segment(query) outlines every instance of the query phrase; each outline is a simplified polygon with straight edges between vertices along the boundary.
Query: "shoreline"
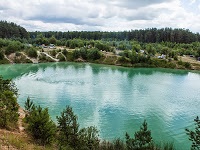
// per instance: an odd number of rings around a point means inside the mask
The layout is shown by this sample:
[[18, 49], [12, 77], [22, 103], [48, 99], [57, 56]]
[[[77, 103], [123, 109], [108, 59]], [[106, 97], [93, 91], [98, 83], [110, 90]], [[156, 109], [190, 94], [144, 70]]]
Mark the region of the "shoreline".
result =
[[[144, 65], [145, 66], [140, 65], [142, 66], [131, 66], [119, 64], [118, 65], [114, 64], [99, 63], [87, 61], [79, 62], [81, 61], [62, 61], [54, 62], [48, 61], [50, 62], [46, 62], [30, 63], [8, 63], [0, 64], [1, 65], [13, 65], [22, 64], [26, 65], [30, 64], [35, 65], [41, 64], [45, 64], [52, 63], [50, 64], [57, 63], [71, 63], [82, 64], [80, 63], [87, 64], [103, 65], [110, 66], [112, 66], [126, 68], [136, 68], [134, 69], [141, 68], [149, 68], [149, 69], [153, 68], [156, 69], [154, 68], [163, 69], [178, 70], [186, 71], [197, 72], [199, 72], [200, 70], [200, 69], [196, 69], [192, 68], [191, 69], [185, 68], [176, 68], [164, 67], [148, 66], [148, 67]], [[200, 68], [200, 65], [199, 66]]]

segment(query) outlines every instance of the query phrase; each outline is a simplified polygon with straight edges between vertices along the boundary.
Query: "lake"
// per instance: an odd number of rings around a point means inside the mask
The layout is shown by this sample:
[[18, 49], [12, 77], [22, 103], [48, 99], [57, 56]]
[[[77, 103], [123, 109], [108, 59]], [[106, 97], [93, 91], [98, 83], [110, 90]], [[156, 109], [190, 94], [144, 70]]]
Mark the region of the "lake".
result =
[[158, 143], [162, 141], [169, 142], [173, 142], [177, 149], [189, 149], [190, 143], [185, 132], [186, 127], [192, 128], [194, 123], [193, 121], [196, 116], [200, 114], [200, 72], [191, 72], [182, 70], [178, 70], [151, 68], [126, 68], [114, 66], [110, 66], [82, 63], [64, 63], [29, 64], [0, 65], [0, 74], [5, 78], [13, 79], [16, 84], [20, 94], [18, 100], [19, 104], [23, 107], [28, 96], [37, 104], [49, 108], [49, 112], [53, 120], [56, 122], [56, 118], [65, 107], [66, 105], [70, 105], [73, 109], [78, 118], [81, 127], [85, 127], [93, 125], [97, 127], [101, 138], [111, 140], [119, 137], [124, 138], [127, 131], [133, 137], [135, 131], [138, 131], [145, 118], [152, 133], [153, 139]]

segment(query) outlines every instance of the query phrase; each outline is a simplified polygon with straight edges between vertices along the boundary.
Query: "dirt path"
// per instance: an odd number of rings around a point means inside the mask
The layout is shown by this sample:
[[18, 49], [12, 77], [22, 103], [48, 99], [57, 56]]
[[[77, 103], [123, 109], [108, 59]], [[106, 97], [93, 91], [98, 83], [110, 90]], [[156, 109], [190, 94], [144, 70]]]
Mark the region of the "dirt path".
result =
[[31, 63], [38, 63], [38, 59], [28, 57], [24, 52], [21, 52], [22, 55], [26, 57], [26, 59], [30, 60], [31, 61], [33, 62]]
[[11, 64], [15, 63], [5, 55], [4, 54], [5, 59], [7, 59]]
[[182, 57], [184, 56], [182, 56], [180, 57], [183, 62], [190, 62], [191, 63], [200, 65], [200, 61], [197, 61], [194, 57], [186, 56]]
[[60, 53], [65, 59], [66, 60], [67, 60], [66, 56], [61, 52], [60, 52], [56, 54], [56, 60]]
[[18, 111], [19, 115], [18, 124], [19, 132], [24, 132], [24, 128], [25, 129], [23, 125], [23, 118], [25, 118], [25, 114], [24, 110], [20, 107]]
[[54, 58], [50, 55], [45, 52], [40, 52], [44, 54], [51, 59], [56, 62], [60, 61], [59, 60], [59, 59]]

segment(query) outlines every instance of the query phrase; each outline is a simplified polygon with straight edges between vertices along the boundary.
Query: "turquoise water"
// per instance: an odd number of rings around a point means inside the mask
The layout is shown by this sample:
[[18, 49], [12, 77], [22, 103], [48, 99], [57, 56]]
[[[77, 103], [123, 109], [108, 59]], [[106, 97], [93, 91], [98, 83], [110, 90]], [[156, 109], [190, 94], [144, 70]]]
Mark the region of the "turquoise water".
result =
[[94, 125], [99, 129], [101, 138], [111, 140], [117, 137], [124, 138], [126, 131], [133, 136], [134, 132], [138, 130], [145, 118], [148, 122], [149, 128], [152, 132], [153, 139], [157, 142], [173, 142], [177, 149], [189, 149], [190, 143], [185, 132], [186, 127], [192, 127], [194, 118], [200, 114], [200, 72], [195, 73], [181, 70], [178, 70], [145, 68], [139, 69], [90, 64], [73, 63], [49, 63], [45, 64], [27, 64], [5, 65], [0, 65], [0, 73], [3, 77], [13, 79], [16, 84], [20, 94], [18, 101], [22, 107], [28, 96], [37, 104], [49, 108], [49, 112], [53, 120], [56, 121], [56, 116], [60, 115], [60, 112], [68, 105], [72, 106], [74, 111], [78, 116], [78, 120], [81, 127], [85, 127]]

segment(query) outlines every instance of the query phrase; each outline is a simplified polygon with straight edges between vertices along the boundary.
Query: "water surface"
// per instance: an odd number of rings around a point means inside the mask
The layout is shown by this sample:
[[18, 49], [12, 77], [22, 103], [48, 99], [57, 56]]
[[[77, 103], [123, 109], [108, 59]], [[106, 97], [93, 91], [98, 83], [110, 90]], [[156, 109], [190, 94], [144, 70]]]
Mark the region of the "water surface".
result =
[[194, 73], [182, 70], [159, 69], [147, 68], [138, 69], [90, 64], [74, 63], [49, 63], [45, 64], [27, 64], [5, 65], [0, 65], [0, 73], [3, 77], [13, 79], [16, 84], [20, 94], [18, 101], [22, 107], [28, 96], [37, 104], [49, 108], [49, 112], [53, 120], [56, 121], [56, 116], [60, 115], [60, 112], [68, 105], [72, 106], [74, 111], [77, 115], [81, 127], [85, 127], [94, 125], [100, 130], [100, 137], [109, 140], [119, 137], [124, 138], [127, 131], [132, 137], [135, 131], [139, 130], [141, 124], [146, 118], [153, 137], [157, 142], [161, 141], [174, 142], [177, 149], [189, 149], [190, 143], [184, 129], [193, 125], [193, 121], [196, 116], [200, 114], [200, 72]]

